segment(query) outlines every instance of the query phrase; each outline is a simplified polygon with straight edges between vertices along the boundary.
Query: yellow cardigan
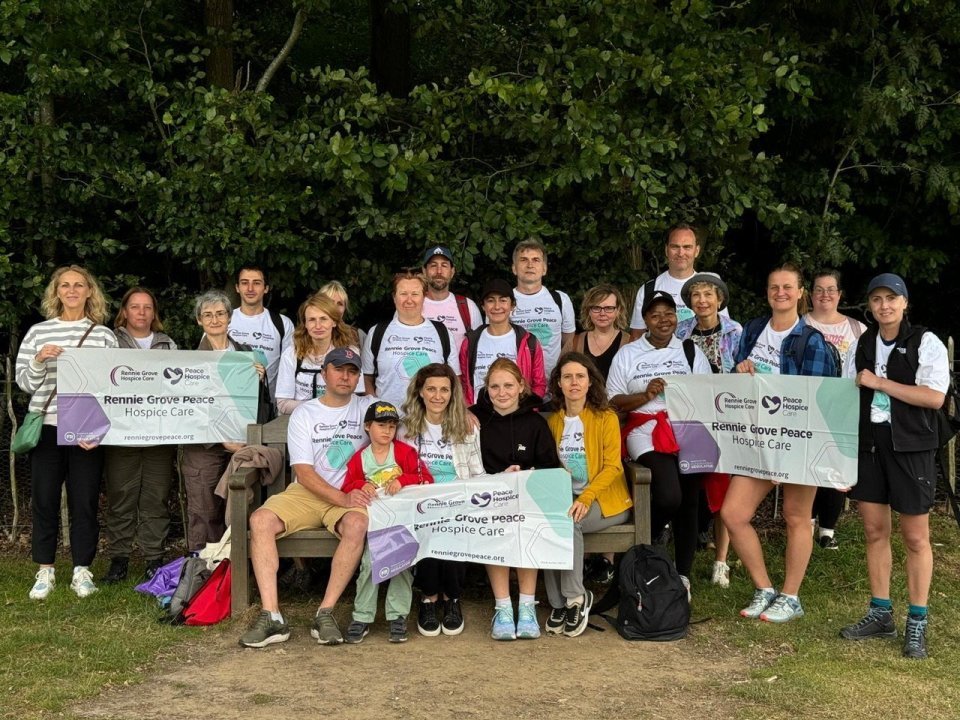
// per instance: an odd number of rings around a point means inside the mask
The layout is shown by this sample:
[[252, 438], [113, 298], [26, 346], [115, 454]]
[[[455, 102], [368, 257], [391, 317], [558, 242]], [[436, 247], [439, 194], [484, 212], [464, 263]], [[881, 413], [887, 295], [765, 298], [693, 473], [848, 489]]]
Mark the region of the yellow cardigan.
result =
[[[619, 514], [633, 505], [627, 486], [621, 459], [621, 438], [618, 417], [612, 410], [598, 412], [586, 407], [579, 416], [584, 426], [584, 443], [589, 481], [587, 486], [577, 500], [589, 508], [594, 500], [598, 501], [603, 516], [608, 517]], [[560, 409], [549, 416], [548, 425], [558, 445], [564, 429], [564, 412]]]

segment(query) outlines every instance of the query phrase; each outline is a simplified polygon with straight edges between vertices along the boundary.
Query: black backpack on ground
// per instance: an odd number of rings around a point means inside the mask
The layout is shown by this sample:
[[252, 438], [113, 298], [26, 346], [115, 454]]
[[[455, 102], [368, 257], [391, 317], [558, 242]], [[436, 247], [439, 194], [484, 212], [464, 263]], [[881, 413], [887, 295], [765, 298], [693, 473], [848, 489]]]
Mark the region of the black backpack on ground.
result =
[[690, 620], [690, 608], [686, 590], [673, 563], [661, 548], [649, 545], [637, 545], [627, 551], [621, 560], [619, 568], [619, 605], [615, 626], [619, 634], [626, 640], [671, 641], [686, 637]]

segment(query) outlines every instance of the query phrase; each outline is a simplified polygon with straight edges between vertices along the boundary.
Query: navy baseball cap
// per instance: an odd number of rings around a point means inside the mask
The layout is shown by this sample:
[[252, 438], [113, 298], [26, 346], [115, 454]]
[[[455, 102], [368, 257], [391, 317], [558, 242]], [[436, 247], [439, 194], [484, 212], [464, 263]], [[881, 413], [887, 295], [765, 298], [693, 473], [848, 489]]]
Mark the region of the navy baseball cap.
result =
[[660, 302], [665, 303], [673, 309], [676, 310], [677, 306], [676, 302], [671, 294], [661, 290], [656, 290], [647, 297], [645, 296], [641, 311], [641, 315], [646, 315], [653, 305]]
[[388, 421], [399, 422], [400, 418], [396, 407], [389, 403], [382, 401], [377, 401], [368, 406], [364, 419], [364, 423], [373, 422], [384, 422]]
[[359, 369], [361, 368], [361, 362], [360, 355], [348, 347], [339, 347], [331, 350], [327, 353], [324, 362], [324, 366], [331, 364], [338, 368], [347, 365], [353, 365]]
[[451, 250], [445, 246], [437, 245], [430, 248], [425, 251], [422, 264], [425, 266], [434, 256], [441, 256], [445, 258], [453, 265], [454, 263], [454, 259]]
[[896, 294], [909, 300], [908, 292], [904, 280], [899, 276], [893, 273], [883, 273], [873, 278], [868, 285], [867, 292], [868, 295], [878, 288], [888, 288]]

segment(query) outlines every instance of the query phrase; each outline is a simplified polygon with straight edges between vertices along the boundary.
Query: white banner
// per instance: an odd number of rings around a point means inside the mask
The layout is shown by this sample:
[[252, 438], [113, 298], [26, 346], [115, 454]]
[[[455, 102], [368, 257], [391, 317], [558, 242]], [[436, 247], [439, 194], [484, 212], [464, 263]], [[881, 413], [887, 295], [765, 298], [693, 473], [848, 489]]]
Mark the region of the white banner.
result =
[[247, 424], [256, 422], [258, 401], [259, 380], [254, 365], [254, 354], [246, 352], [187, 351], [77, 348], [61, 354], [57, 362], [58, 443], [62, 445], [73, 445], [85, 440], [107, 445], [136, 446], [160, 444], [185, 444], [245, 441]]
[[544, 469], [486, 476], [466, 481], [405, 487], [394, 496], [381, 495], [370, 505], [368, 540], [371, 555], [373, 580], [379, 583], [409, 568], [424, 557], [518, 567], [560, 569], [573, 569], [573, 523], [567, 512], [572, 502], [572, 485], [569, 473], [562, 469]]
[[682, 473], [720, 472], [744, 475], [779, 482], [846, 489], [857, 483], [859, 392], [851, 379], [771, 375], [726, 374], [722, 375], [690, 375], [669, 377], [665, 394], [668, 411], [680, 449], [679, 460]]

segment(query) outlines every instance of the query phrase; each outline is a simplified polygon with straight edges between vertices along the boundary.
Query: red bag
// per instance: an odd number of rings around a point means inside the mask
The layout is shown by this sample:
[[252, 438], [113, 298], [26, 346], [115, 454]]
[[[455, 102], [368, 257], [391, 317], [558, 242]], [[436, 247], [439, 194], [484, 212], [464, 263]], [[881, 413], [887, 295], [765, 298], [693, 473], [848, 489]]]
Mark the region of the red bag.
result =
[[206, 625], [213, 625], [230, 616], [231, 602], [231, 574], [229, 558], [220, 561], [210, 576], [189, 602], [183, 611], [184, 624], [193, 626]]

